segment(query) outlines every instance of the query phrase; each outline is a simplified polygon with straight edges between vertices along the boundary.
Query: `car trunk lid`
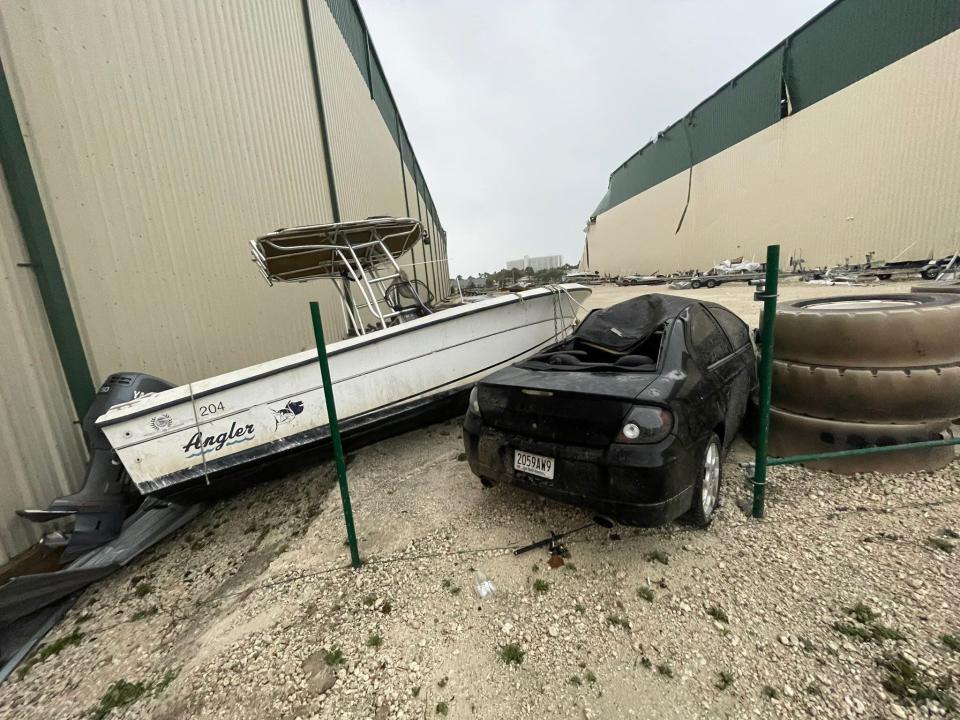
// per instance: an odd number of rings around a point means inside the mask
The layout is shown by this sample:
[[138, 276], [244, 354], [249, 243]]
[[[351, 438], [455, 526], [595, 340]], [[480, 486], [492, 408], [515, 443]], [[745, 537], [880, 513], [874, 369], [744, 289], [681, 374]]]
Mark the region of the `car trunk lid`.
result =
[[606, 446], [617, 436], [623, 418], [632, 406], [632, 400], [655, 379], [656, 374], [643, 375], [636, 373], [537, 372], [515, 367], [497, 374], [494, 382], [484, 381], [479, 384], [478, 398], [484, 423], [499, 430], [547, 442], [588, 446]]

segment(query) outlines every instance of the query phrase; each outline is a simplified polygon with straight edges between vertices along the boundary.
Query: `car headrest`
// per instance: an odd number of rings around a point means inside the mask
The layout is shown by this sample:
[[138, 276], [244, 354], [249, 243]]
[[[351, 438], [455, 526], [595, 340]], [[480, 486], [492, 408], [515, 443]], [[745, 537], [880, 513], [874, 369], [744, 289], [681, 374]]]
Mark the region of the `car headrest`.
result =
[[636, 367], [646, 365], [654, 365], [653, 359], [647, 356], [641, 355], [626, 355], [617, 359], [614, 363], [615, 366], [626, 367]]

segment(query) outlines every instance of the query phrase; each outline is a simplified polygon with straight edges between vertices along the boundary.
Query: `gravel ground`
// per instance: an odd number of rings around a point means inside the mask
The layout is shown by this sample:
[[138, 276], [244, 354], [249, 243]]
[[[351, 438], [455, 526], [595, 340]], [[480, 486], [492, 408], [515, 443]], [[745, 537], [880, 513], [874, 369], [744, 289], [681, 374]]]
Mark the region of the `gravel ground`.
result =
[[[726, 461], [721, 510], [708, 531], [677, 524], [658, 529], [592, 528], [571, 539], [567, 564], [552, 570], [546, 550], [515, 558], [511, 548], [590, 520], [587, 513], [506, 487], [484, 490], [462, 460], [459, 421], [455, 420], [369, 446], [353, 454], [349, 474], [364, 567], [351, 570], [332, 464], [321, 464], [222, 499], [189, 526], [82, 596], [26, 670], [0, 687], [0, 718], [434, 718], [781, 717], [922, 718], [949, 715], [951, 698], [960, 703], [960, 615], [960, 461], [934, 474], [839, 476], [797, 468], [771, 469], [767, 518], [759, 522], [744, 515], [750, 496], [737, 463], [751, 454], [740, 440]], [[728, 286], [705, 294], [746, 315], [757, 312], [746, 287]], [[607, 304], [639, 290], [600, 288], [591, 304]], [[494, 583], [497, 593], [482, 601], [475, 592], [477, 570]]]

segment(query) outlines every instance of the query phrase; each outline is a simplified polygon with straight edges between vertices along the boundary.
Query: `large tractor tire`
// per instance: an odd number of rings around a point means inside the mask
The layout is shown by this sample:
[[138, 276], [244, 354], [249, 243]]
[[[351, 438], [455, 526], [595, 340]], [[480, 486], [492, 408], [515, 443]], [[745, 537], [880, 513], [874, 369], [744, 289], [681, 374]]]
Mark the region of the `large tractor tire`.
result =
[[779, 408], [795, 413], [828, 419], [858, 422], [919, 422], [960, 417], [960, 364], [935, 367], [907, 368], [844, 368], [815, 366], [776, 360], [773, 364], [773, 403]]
[[854, 295], [801, 300], [779, 304], [777, 310], [774, 357], [778, 359], [815, 366], [890, 368], [949, 365], [960, 361], [960, 296], [939, 293], [917, 294]]
[[[771, 408], [768, 455], [782, 457], [819, 452], [829, 452], [875, 446], [881, 446], [940, 439], [950, 437], [948, 421], [902, 424], [856, 423], [821, 419], [796, 414], [777, 408]], [[847, 474], [871, 472], [899, 473], [940, 469], [950, 463], [955, 458], [955, 446], [941, 446], [917, 450], [904, 450], [803, 463], [807, 467]]]
[[933, 293], [960, 294], [960, 281], [952, 281], [945, 283], [925, 283], [911, 287], [911, 293]]

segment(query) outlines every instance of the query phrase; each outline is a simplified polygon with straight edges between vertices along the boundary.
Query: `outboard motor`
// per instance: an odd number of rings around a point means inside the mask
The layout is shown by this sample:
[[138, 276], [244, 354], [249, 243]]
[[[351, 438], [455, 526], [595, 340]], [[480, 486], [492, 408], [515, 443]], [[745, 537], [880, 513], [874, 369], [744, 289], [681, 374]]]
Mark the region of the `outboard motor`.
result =
[[47, 510], [19, 510], [18, 515], [34, 522], [43, 522], [70, 517], [74, 518], [73, 532], [62, 556], [62, 561], [66, 562], [115, 538], [119, 533], [125, 520], [139, 505], [143, 498], [136, 490], [102, 430], [95, 423], [112, 406], [131, 401], [144, 395], [158, 392], [175, 387], [171, 383], [143, 373], [118, 373], [110, 376], [105, 380], [84, 416], [81, 425], [89, 459], [84, 483], [79, 492], [54, 499]]

